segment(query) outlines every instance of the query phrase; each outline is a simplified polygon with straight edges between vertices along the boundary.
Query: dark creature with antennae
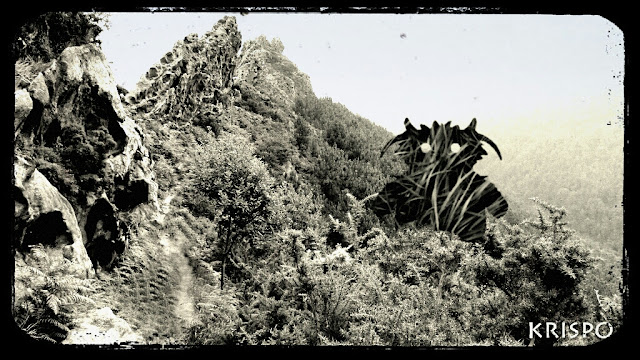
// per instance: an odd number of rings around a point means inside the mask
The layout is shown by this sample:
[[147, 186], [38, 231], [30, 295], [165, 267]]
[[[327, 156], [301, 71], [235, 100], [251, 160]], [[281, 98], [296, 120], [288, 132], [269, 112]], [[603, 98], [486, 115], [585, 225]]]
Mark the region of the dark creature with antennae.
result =
[[395, 144], [399, 145], [394, 153], [402, 158], [408, 166], [408, 171], [386, 185], [374, 200], [372, 208], [378, 216], [393, 214], [397, 225], [414, 222], [419, 226], [429, 225], [438, 230], [448, 231], [459, 236], [463, 241], [482, 242], [485, 233], [487, 213], [499, 218], [507, 212], [508, 206], [507, 202], [493, 184], [473, 171], [473, 166], [487, 153], [482, 146], [482, 142], [489, 144], [502, 160], [499, 149], [493, 141], [476, 131], [476, 118], [465, 130], [456, 125], [452, 127], [450, 121], [443, 125], [435, 121], [431, 128], [421, 124], [420, 131], [410, 123], [409, 119], [405, 119], [405, 131], [388, 142], [383, 149], [381, 156], [390, 147]]

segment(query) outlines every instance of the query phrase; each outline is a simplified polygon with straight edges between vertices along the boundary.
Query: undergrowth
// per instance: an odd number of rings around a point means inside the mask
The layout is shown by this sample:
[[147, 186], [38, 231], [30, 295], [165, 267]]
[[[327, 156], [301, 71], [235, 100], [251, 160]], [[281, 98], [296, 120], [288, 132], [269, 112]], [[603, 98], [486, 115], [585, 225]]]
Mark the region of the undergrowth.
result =
[[131, 324], [133, 329], [149, 342], [162, 344], [175, 343], [181, 331], [179, 322], [173, 311], [176, 303], [173, 292], [180, 280], [174, 270], [171, 258], [165, 254], [159, 241], [162, 230], [162, 226], [158, 226], [147, 220], [140, 224], [132, 238], [127, 251], [119, 263], [111, 273], [101, 273], [101, 293], [102, 301], [121, 317]]
[[71, 312], [81, 304], [95, 305], [94, 301], [89, 296], [96, 290], [91, 280], [77, 278], [70, 270], [71, 262], [63, 257], [59, 259], [49, 253], [41, 243], [32, 247], [28, 253], [24, 255], [24, 263], [16, 263], [14, 287], [16, 296], [13, 309], [14, 319], [18, 327], [33, 339], [54, 342], [60, 342], [65, 339], [68, 333], [73, 326]]

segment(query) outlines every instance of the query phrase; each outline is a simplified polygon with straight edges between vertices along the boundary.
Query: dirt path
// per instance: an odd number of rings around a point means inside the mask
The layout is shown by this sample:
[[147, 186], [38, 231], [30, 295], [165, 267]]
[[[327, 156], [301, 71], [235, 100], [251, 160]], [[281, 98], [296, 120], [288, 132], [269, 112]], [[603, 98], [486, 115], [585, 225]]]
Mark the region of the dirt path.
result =
[[[184, 252], [184, 245], [186, 242], [186, 237], [180, 229], [171, 226], [171, 231], [163, 233], [160, 238], [160, 242], [165, 252], [174, 262], [179, 279], [179, 283], [174, 291], [177, 301], [174, 311], [176, 316], [188, 323], [193, 322], [196, 318], [196, 312], [194, 306], [194, 299], [190, 292], [195, 280], [192, 269]], [[165, 203], [162, 211], [164, 216], [172, 210], [165, 198]]]
[[184, 320], [188, 323], [194, 321], [196, 316], [193, 297], [190, 293], [190, 289], [193, 285], [194, 279], [191, 266], [189, 265], [187, 257], [184, 254], [182, 247], [184, 240], [184, 235], [179, 231], [172, 239], [169, 234], [165, 234], [161, 237], [160, 242], [163, 246], [165, 253], [173, 259], [179, 279], [179, 283], [175, 290], [175, 295], [177, 299], [177, 303], [174, 311], [177, 317]]

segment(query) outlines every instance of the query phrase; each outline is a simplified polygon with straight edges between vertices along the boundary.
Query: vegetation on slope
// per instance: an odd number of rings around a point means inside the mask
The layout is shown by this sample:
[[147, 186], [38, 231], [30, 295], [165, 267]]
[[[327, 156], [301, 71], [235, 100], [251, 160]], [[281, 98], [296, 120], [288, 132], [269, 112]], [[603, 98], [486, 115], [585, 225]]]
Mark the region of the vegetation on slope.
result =
[[[302, 91], [283, 101], [271, 99], [265, 84], [238, 81], [233, 86], [236, 95], [217, 104], [208, 116], [188, 116], [198, 105], [170, 107], [161, 112], [148, 112], [140, 106], [133, 106], [154, 159], [162, 212], [142, 204], [127, 215], [133, 234], [128, 251], [112, 272], [99, 279], [94, 301], [113, 308], [151, 343], [203, 345], [222, 344], [440, 346], [491, 345], [529, 345], [528, 322], [607, 321], [619, 330], [622, 318], [620, 293], [610, 289], [619, 283], [619, 273], [595, 272], [597, 258], [565, 223], [567, 211], [538, 200], [538, 216], [529, 221], [489, 219], [486, 236], [497, 245], [495, 254], [450, 234], [410, 225], [398, 228], [372, 214], [366, 202], [406, 166], [389, 154], [380, 157], [380, 150], [393, 135], [334, 102]], [[295, 66], [279, 55], [283, 50], [275, 43], [265, 51], [275, 52], [261, 71], [299, 80]], [[192, 319], [176, 311], [179, 289], [183, 289], [186, 280], [193, 305]], [[188, 258], [193, 276], [178, 277], [175, 269], [184, 260], [163, 249], [166, 243], [180, 244], [177, 254]], [[596, 336], [534, 341], [535, 345], [579, 345], [597, 341]], [[214, 83], [203, 80], [196, 100], [218, 90]], [[257, 44], [253, 51], [266, 50]]]

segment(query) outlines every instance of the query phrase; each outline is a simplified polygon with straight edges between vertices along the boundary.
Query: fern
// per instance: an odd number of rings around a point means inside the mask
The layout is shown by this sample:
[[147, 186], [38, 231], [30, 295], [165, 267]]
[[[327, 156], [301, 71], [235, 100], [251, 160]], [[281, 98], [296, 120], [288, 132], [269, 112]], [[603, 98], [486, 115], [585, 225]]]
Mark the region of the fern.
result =
[[64, 258], [60, 261], [53, 259], [42, 245], [38, 244], [31, 248], [30, 252], [25, 257], [27, 261], [25, 265], [16, 265], [15, 282], [23, 287], [23, 291], [17, 294], [13, 310], [15, 320], [20, 329], [33, 338], [56, 342], [63, 340], [69, 331], [69, 327], [71, 323], [69, 315], [76, 306], [83, 303], [93, 305], [94, 301], [87, 295], [96, 290], [89, 280], [78, 279], [71, 274], [69, 268], [70, 262]]

